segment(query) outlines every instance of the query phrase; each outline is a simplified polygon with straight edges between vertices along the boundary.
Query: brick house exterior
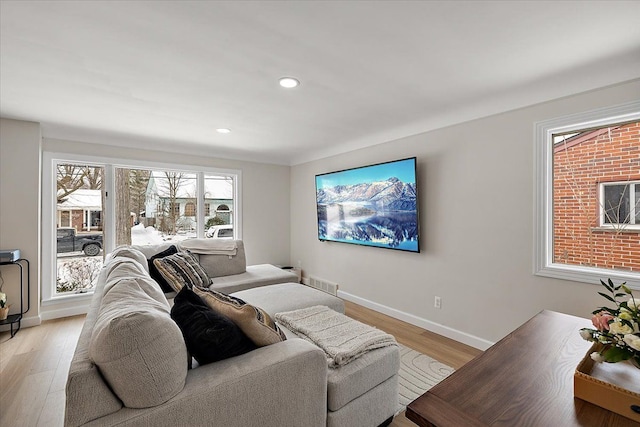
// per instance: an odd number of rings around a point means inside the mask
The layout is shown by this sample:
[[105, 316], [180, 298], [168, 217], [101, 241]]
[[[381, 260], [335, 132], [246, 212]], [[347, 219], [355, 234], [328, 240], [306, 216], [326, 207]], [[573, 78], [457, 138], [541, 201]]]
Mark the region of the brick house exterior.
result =
[[640, 229], [636, 226], [606, 227], [601, 224], [601, 183], [640, 181], [640, 122], [582, 132], [554, 145], [553, 182], [554, 262], [563, 264], [610, 268], [629, 271], [640, 271]]

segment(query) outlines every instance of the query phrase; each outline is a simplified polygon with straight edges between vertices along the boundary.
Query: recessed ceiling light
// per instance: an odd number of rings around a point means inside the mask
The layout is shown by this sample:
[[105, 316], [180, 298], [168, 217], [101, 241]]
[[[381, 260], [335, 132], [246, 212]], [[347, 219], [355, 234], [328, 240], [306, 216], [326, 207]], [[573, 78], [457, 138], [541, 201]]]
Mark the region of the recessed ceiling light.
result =
[[231, 130], [227, 128], [219, 128], [215, 130], [219, 133], [226, 134], [227, 134], [231, 132]]
[[279, 84], [284, 88], [293, 88], [297, 87], [300, 83], [300, 81], [295, 78], [291, 77], [283, 77], [279, 79]]

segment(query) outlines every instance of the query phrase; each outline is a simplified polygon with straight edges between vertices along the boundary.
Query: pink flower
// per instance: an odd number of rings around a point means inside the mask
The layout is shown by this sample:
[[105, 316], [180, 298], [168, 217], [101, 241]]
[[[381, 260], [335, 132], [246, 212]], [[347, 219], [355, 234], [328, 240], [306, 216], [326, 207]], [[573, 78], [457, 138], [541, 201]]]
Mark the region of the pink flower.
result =
[[605, 311], [601, 311], [592, 316], [591, 320], [594, 327], [600, 331], [609, 331], [609, 322], [615, 318], [612, 315]]

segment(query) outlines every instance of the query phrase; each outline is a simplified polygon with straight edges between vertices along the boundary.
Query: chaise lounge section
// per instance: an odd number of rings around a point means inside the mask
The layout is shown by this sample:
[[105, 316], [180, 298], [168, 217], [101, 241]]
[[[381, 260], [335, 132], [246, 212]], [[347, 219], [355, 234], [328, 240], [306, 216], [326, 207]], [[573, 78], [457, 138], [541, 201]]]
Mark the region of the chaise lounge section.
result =
[[[199, 259], [200, 263], [205, 269], [212, 280], [211, 289], [227, 294], [257, 287], [280, 283], [295, 282], [299, 279], [296, 274], [269, 264], [246, 265], [246, 258], [244, 242], [240, 240], [226, 241], [236, 248], [228, 254], [223, 253], [215, 254], [202, 253], [197, 248], [206, 248], [208, 243], [213, 243], [211, 239], [190, 239], [191, 244], [190, 249]], [[174, 245], [180, 248], [180, 243], [167, 242], [159, 245], [131, 246], [135, 249], [143, 253], [148, 260], [155, 255], [164, 251]]]

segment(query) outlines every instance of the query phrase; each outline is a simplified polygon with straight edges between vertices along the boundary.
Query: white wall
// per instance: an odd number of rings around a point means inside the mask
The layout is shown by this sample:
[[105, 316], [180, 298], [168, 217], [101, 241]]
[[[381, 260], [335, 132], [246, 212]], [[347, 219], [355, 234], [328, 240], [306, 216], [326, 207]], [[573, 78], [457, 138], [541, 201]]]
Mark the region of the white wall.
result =
[[[31, 285], [31, 308], [25, 315], [21, 326], [30, 326], [39, 324], [40, 274], [40, 200], [38, 196], [40, 192], [40, 178], [41, 140], [40, 125], [36, 123], [6, 119], [0, 119], [0, 249], [20, 249], [22, 258], [28, 259], [30, 263]], [[4, 280], [3, 292], [7, 294], [8, 301], [12, 306], [9, 313], [14, 314], [20, 311], [19, 268], [12, 266], [1, 266], [0, 271]], [[1, 330], [9, 329], [9, 326], [3, 326]], [[25, 309], [27, 308], [25, 289]]]
[[[618, 104], [640, 98], [640, 80], [429, 132], [336, 156], [295, 166], [291, 169], [291, 251], [293, 264], [301, 261], [305, 277], [310, 274], [339, 284], [343, 296], [480, 348], [498, 340], [541, 310], [548, 309], [585, 317], [606, 301], [596, 295], [597, 286], [533, 276], [533, 175], [533, 128], [535, 122], [560, 116]], [[418, 254], [345, 244], [317, 241], [314, 175], [331, 171], [412, 156], [417, 156], [422, 253]], [[442, 297], [442, 309], [433, 308], [434, 295]]]

